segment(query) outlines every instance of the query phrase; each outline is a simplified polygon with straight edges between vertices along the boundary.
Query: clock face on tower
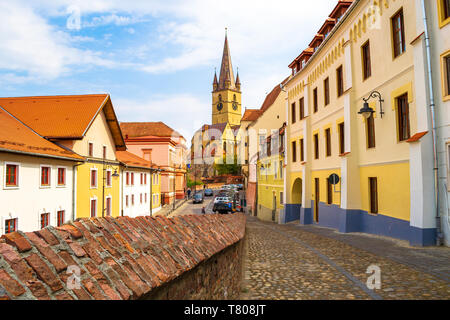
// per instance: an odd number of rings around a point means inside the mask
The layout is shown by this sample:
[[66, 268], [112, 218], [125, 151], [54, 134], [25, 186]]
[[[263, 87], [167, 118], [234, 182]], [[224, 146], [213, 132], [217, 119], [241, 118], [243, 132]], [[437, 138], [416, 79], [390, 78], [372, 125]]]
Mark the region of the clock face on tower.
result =
[[220, 111], [222, 110], [223, 106], [223, 105], [220, 101], [217, 105], [217, 110]]
[[233, 110], [235, 110], [236, 111], [238, 107], [238, 104], [235, 102], [233, 102], [232, 105]]

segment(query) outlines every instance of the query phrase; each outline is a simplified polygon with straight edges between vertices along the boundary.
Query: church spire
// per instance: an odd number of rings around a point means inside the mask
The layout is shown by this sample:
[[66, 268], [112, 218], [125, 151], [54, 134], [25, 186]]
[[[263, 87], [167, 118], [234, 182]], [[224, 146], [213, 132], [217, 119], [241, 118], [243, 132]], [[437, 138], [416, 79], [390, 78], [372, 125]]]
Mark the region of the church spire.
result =
[[235, 83], [230, 54], [227, 37], [227, 29], [226, 27], [224, 47], [222, 60], [220, 73], [219, 80], [219, 89], [235, 89]]
[[216, 90], [218, 86], [218, 81], [217, 79], [216, 68], [215, 71], [213, 83], [213, 89]]
[[239, 75], [239, 71], [237, 68], [237, 74], [235, 83], [236, 89], [240, 91], [240, 87], [241, 85]]

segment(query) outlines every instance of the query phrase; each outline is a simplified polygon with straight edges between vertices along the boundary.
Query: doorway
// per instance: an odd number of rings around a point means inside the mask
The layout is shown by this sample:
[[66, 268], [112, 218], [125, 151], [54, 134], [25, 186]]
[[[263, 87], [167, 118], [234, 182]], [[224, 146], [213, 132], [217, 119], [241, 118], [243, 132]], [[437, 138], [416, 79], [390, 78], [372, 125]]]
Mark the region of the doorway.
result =
[[314, 219], [317, 224], [319, 221], [319, 209], [320, 193], [319, 178], [315, 178], [315, 189], [314, 208]]

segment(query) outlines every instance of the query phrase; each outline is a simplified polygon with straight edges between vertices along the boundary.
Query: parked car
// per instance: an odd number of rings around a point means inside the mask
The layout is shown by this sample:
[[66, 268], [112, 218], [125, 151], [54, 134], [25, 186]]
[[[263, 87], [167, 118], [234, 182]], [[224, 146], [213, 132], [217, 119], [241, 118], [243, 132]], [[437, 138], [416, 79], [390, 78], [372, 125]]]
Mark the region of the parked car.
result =
[[238, 184], [237, 187], [238, 185], [238, 190], [243, 190], [243, 184]]
[[197, 203], [203, 203], [204, 200], [203, 195], [202, 193], [196, 193], [193, 198], [193, 202], [194, 204]]
[[213, 196], [213, 190], [211, 189], [205, 189], [204, 191], [204, 195], [205, 197], [208, 196]]
[[233, 211], [233, 203], [230, 198], [224, 197], [219, 197], [217, 200], [217, 197], [213, 206], [213, 212], [218, 212], [221, 214], [226, 214]]

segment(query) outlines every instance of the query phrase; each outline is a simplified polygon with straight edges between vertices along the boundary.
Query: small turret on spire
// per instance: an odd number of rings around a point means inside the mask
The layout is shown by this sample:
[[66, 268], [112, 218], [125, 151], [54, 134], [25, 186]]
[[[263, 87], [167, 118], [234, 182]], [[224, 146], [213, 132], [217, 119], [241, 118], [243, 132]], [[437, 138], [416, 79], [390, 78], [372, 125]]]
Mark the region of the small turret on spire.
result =
[[237, 74], [235, 83], [236, 89], [240, 91], [240, 87], [241, 85], [240, 81], [238, 67], [237, 70]]
[[215, 70], [213, 84], [213, 89], [214, 91], [217, 90], [218, 86], [217, 74], [216, 73], [216, 67]]

